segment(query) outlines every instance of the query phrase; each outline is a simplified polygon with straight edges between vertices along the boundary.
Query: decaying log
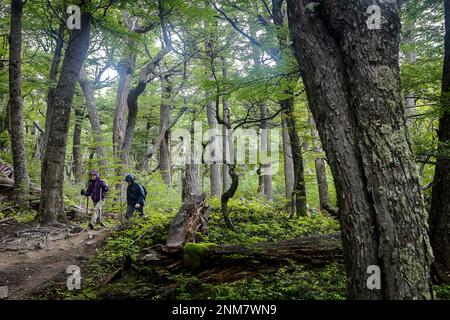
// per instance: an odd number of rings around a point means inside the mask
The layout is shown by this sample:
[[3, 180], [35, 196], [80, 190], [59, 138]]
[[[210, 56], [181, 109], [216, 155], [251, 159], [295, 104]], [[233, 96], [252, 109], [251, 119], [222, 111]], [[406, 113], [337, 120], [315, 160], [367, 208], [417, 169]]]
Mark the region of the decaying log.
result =
[[207, 232], [207, 223], [211, 209], [211, 208], [207, 206], [205, 202], [206, 198], [206, 194], [202, 194], [197, 196], [189, 196], [185, 201], [171, 224], [166, 245], [170, 247], [180, 247], [189, 241], [196, 241], [198, 232], [205, 233]]
[[225, 244], [221, 245], [202, 243], [188, 243], [184, 246], [175, 247], [159, 245], [143, 251], [138, 260], [139, 264], [154, 266], [158, 272], [176, 272], [184, 270], [188, 271], [205, 281], [237, 281], [243, 278], [247, 278], [259, 273], [266, 273], [275, 272], [282, 266], [290, 265], [290, 260], [304, 265], [317, 266], [323, 265], [336, 261], [342, 261], [342, 251], [340, 234], [328, 234], [276, 242], [268, 242], [258, 243], [246, 246]]

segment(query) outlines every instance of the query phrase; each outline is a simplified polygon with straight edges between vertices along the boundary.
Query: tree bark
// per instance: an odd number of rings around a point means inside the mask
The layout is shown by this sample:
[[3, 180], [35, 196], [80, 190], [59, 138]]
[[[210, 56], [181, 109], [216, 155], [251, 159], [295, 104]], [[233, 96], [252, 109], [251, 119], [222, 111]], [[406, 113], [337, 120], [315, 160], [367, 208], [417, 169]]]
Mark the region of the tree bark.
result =
[[44, 139], [42, 147], [41, 154], [42, 160], [46, 150], [49, 137], [50, 126], [50, 122], [52, 115], [52, 107], [53, 97], [55, 89], [57, 79], [58, 69], [60, 64], [64, 42], [65, 24], [61, 23], [59, 28], [57, 37], [55, 45], [55, 50], [53, 56], [49, 75], [49, 79], [51, 83], [48, 88], [47, 99], [47, 103], [45, 128]]
[[88, 49], [91, 17], [91, 13], [83, 13], [81, 17], [81, 28], [73, 30], [70, 36], [68, 46], [65, 55], [60, 77], [52, 100], [52, 114], [49, 127], [49, 138], [42, 165], [41, 178], [41, 183], [42, 191], [40, 205], [40, 211], [44, 224], [51, 224], [56, 223], [59, 215], [65, 220], [63, 197], [64, 169], [65, 162], [67, 138], [69, 126], [72, 103], [77, 81]]
[[431, 206], [429, 217], [431, 246], [432, 245], [435, 258], [435, 267], [437, 275], [440, 281], [450, 282], [450, 183], [450, 0], [444, 0], [445, 12], [445, 50], [443, 71], [441, 101], [442, 115], [439, 120], [438, 138], [439, 140], [438, 154], [436, 160], [435, 173], [433, 183]]
[[211, 209], [211, 208], [207, 206], [205, 202], [206, 198], [206, 194], [202, 194], [200, 195], [195, 195], [190, 197], [185, 201], [177, 214], [171, 224], [166, 245], [170, 247], [178, 247], [182, 246], [187, 242], [191, 241], [195, 242], [198, 238], [198, 233], [207, 234], [207, 223]]
[[[396, 2], [378, 2], [383, 17], [379, 30], [369, 30], [367, 10], [374, 2], [370, 0], [353, 1], [347, 0], [318, 1], [302, 0], [288, 0], [289, 25], [295, 54], [299, 64], [309, 102], [336, 184], [342, 229], [343, 246], [348, 278], [349, 297], [353, 299], [432, 299], [430, 280], [430, 266], [433, 260], [427, 232], [426, 219], [419, 179], [411, 148], [404, 117], [405, 108], [400, 86], [399, 64], [399, 43], [400, 21]], [[367, 270], [370, 265], [378, 265], [381, 271], [382, 286], [380, 290], [370, 290], [366, 284], [368, 277]]]
[[107, 166], [107, 151], [104, 142], [103, 134], [103, 130], [101, 126], [100, 118], [98, 112], [92, 87], [89, 82], [87, 74], [85, 68], [83, 67], [80, 72], [79, 78], [79, 82], [86, 100], [87, 108], [93, 134], [94, 141], [96, 153], [100, 169], [106, 170]]
[[14, 173], [14, 199], [17, 205], [25, 207], [28, 203], [29, 178], [28, 176], [26, 151], [24, 129], [24, 123], [22, 89], [21, 55], [22, 45], [22, 26], [23, 4], [22, 0], [11, 0], [11, 26], [9, 40], [9, 79], [11, 131], [10, 129], [11, 145]]

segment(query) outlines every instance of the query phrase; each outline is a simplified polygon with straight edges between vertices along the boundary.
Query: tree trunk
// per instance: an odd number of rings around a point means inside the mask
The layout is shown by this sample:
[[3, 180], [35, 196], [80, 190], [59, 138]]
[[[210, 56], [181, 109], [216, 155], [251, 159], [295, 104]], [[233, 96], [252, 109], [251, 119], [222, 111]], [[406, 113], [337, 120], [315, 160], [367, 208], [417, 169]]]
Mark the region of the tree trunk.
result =
[[9, 76], [11, 129], [10, 133], [11, 141], [11, 145], [14, 173], [14, 199], [17, 205], [25, 207], [28, 203], [29, 178], [28, 175], [24, 128], [24, 118], [23, 111], [22, 88], [21, 58], [22, 40], [22, 26], [23, 4], [22, 0], [11, 0], [11, 27], [9, 41]]
[[[200, 150], [190, 144], [191, 150], [185, 152], [186, 156], [185, 163], [186, 163], [184, 176], [183, 191], [182, 198], [184, 202], [192, 196], [199, 196], [202, 192], [202, 187], [200, 173], [200, 161], [201, 157]], [[194, 131], [195, 120], [192, 120], [192, 126], [191, 131], [193, 137], [195, 129]]]
[[[294, 113], [294, 93], [291, 87], [285, 90], [285, 94], [287, 94], [288, 98], [280, 102], [282, 108], [284, 112], [291, 149], [294, 171], [294, 189], [292, 195], [292, 199], [293, 207], [297, 216], [305, 216], [307, 212], [306, 187], [304, 172], [304, 167], [302, 147], [297, 131], [297, 126]], [[293, 79], [290, 79], [288, 85], [291, 85]]]
[[58, 69], [60, 64], [64, 42], [65, 24], [61, 23], [59, 28], [57, 37], [56, 41], [55, 50], [53, 56], [49, 75], [49, 79], [51, 83], [48, 88], [47, 99], [47, 104], [45, 126], [44, 141], [43, 141], [41, 153], [42, 160], [43, 160], [49, 137], [50, 126], [50, 122], [52, 115], [52, 107], [53, 97], [55, 89], [57, 79]]
[[116, 69], [118, 73], [119, 77], [119, 82], [116, 95], [116, 99], [114, 116], [113, 125], [113, 149], [115, 157], [120, 157], [120, 150], [122, 150], [126, 126], [126, 113], [127, 107], [126, 100], [130, 90], [133, 75], [134, 63], [135, 57], [130, 55], [129, 59], [124, 59], [118, 64]]
[[72, 159], [73, 160], [72, 167], [72, 172], [76, 183], [78, 184], [82, 183], [83, 178], [82, 167], [82, 156], [81, 147], [82, 125], [84, 117], [84, 109], [80, 106], [75, 107], [75, 122], [73, 136]]
[[[261, 120], [261, 124], [260, 126], [261, 130], [260, 153], [268, 154], [270, 150], [269, 131], [269, 121], [265, 120], [268, 116], [268, 112], [267, 107], [264, 103], [260, 103], [259, 106]], [[262, 178], [263, 190], [263, 196], [269, 201], [273, 201], [272, 178], [272, 163], [261, 163], [260, 169], [260, 173]]]
[[[210, 172], [210, 187], [211, 197], [216, 197], [220, 196], [222, 191], [221, 180], [221, 163], [217, 160], [222, 158], [223, 150], [221, 154], [217, 154], [220, 150], [220, 142], [217, 135], [218, 125], [216, 102], [215, 96], [207, 91], [212, 89], [208, 89], [205, 93], [206, 107], [207, 117], [209, 129], [212, 134], [211, 134], [207, 148], [208, 152], [208, 161]], [[208, 61], [209, 67], [206, 72], [210, 72], [209, 79], [210, 81], [214, 81], [213, 73], [215, 72], [215, 54], [212, 40], [208, 40], [205, 45], [206, 47], [206, 53], [208, 57]], [[214, 26], [208, 26], [212, 28]]]
[[[299, 64], [309, 102], [336, 184], [342, 229], [343, 246], [348, 278], [349, 297], [355, 299], [429, 299], [433, 296], [430, 284], [430, 265], [433, 259], [427, 233], [426, 218], [417, 170], [411, 149], [404, 116], [405, 108], [400, 86], [399, 63], [399, 42], [400, 22], [397, 5], [393, 2], [378, 2], [382, 12], [381, 27], [376, 30], [369, 30], [367, 10], [374, 2], [370, 0], [352, 1], [346, 0], [330, 1], [288, 0], [289, 25], [296, 57]], [[380, 267], [382, 284], [380, 290], [370, 290], [367, 285], [368, 269], [372, 264]]]
[[[327, 178], [326, 171], [326, 167], [325, 160], [321, 157], [317, 157], [315, 160], [316, 180], [317, 178], [318, 189], [320, 204], [320, 209], [326, 211], [330, 204]], [[319, 136], [316, 126], [311, 116], [310, 123], [311, 136], [312, 138], [313, 152], [317, 154], [321, 152]]]
[[79, 77], [79, 82], [86, 100], [87, 108], [93, 134], [96, 153], [100, 168], [106, 171], [107, 165], [107, 151], [105, 145], [104, 146], [103, 132], [96, 104], [93, 90], [89, 82], [87, 74], [85, 68], [83, 67], [80, 72]]
[[248, 278], [260, 273], [275, 273], [282, 267], [289, 266], [293, 261], [310, 266], [321, 266], [334, 262], [342, 262], [342, 248], [339, 234], [331, 234], [329, 235], [320, 235], [276, 242], [264, 242], [247, 245], [217, 244], [207, 244], [203, 243], [195, 244], [189, 243], [184, 246], [167, 246], [159, 245], [142, 250], [137, 260], [138, 264], [150, 265], [166, 272], [172, 273], [186, 271], [197, 276], [202, 282], [233, 282]]
[[445, 51], [443, 71], [441, 107], [444, 113], [439, 120], [438, 138], [439, 142], [438, 153], [436, 161], [435, 171], [432, 194], [431, 207], [429, 217], [431, 243], [433, 248], [435, 259], [436, 272], [441, 281], [450, 282], [450, 183], [450, 0], [445, 0], [444, 4], [445, 8]]
[[195, 195], [190, 197], [185, 201], [171, 224], [166, 245], [170, 247], [181, 247], [187, 242], [191, 241], [195, 242], [198, 238], [198, 233], [206, 234], [207, 230], [207, 223], [211, 209], [211, 208], [207, 206], [205, 202], [206, 198], [206, 194], [199, 195]]
[[91, 17], [91, 13], [83, 13], [81, 17], [81, 29], [76, 29], [72, 31], [62, 67], [60, 77], [52, 100], [52, 115], [48, 129], [49, 131], [49, 138], [42, 165], [41, 180], [42, 193], [40, 204], [40, 210], [44, 224], [52, 224], [57, 222], [58, 215], [65, 218], [64, 212], [63, 197], [64, 170], [66, 151], [67, 138], [71, 112], [72, 102], [75, 91], [77, 81], [88, 49]]
[[[229, 168], [227, 163], [231, 162], [232, 156], [231, 158], [233, 145], [232, 136], [226, 125], [222, 125], [222, 147], [223, 153], [222, 176], [223, 180], [222, 182], [223, 190], [225, 191], [229, 189], [231, 185], [231, 181], [229, 173]], [[230, 123], [230, 113], [228, 99], [226, 95], [222, 95], [222, 117], [224, 123]], [[222, 75], [225, 80], [228, 78], [228, 71], [226, 58], [222, 56], [221, 58], [222, 68]]]
[[273, 21], [276, 27], [279, 53], [276, 62], [278, 67], [283, 71], [290, 74], [286, 78], [286, 82], [284, 92], [286, 98], [279, 102], [285, 118], [287, 133], [289, 137], [290, 150], [292, 159], [294, 184], [291, 196], [292, 209], [290, 216], [297, 214], [297, 216], [305, 216], [307, 212], [306, 185], [305, 181], [303, 155], [302, 149], [307, 147], [303, 147], [297, 131], [297, 125], [295, 117], [295, 109], [294, 104], [295, 100], [294, 91], [294, 87], [299, 77], [293, 74], [293, 65], [296, 67], [293, 61], [295, 59], [289, 46], [289, 38], [285, 28], [285, 15], [282, 9], [284, 0], [272, 0], [272, 9]]
[[172, 85], [169, 80], [169, 76], [167, 74], [160, 76], [161, 82], [161, 93], [160, 116], [160, 134], [164, 135], [161, 141], [159, 148], [160, 169], [164, 183], [168, 186], [171, 186], [171, 166], [170, 143], [170, 130], [168, 130], [171, 120], [170, 103], [172, 96]]
[[285, 184], [286, 210], [291, 215], [295, 213], [295, 209], [294, 207], [295, 203], [292, 200], [295, 180], [294, 165], [292, 156], [292, 152], [286, 120], [283, 113], [282, 126], [282, 136], [284, 156], [284, 162]]

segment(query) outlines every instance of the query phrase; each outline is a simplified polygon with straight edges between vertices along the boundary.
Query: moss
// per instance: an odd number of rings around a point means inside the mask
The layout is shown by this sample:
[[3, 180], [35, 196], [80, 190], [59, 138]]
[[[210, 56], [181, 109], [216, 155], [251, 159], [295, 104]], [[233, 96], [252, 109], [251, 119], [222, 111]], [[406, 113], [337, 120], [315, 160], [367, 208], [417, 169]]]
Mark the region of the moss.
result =
[[186, 267], [193, 269], [195, 269], [199, 267], [201, 262], [202, 257], [203, 257], [208, 253], [208, 249], [217, 245], [213, 243], [187, 243], [184, 248], [184, 253], [183, 257], [184, 261]]
[[378, 69], [378, 76], [379, 74], [378, 81], [378, 88], [381, 90], [389, 92], [391, 91], [398, 86], [398, 80], [396, 76], [392, 70], [387, 66], [382, 65]]

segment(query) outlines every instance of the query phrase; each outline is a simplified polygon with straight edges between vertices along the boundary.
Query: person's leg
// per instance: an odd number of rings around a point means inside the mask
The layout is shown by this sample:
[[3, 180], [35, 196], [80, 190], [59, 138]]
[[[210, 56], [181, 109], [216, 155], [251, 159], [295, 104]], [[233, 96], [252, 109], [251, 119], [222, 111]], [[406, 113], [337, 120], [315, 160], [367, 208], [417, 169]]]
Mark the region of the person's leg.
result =
[[139, 216], [142, 217], [144, 217], [145, 216], [144, 211], [144, 206], [142, 206], [138, 209], [136, 210], [139, 212]]
[[100, 200], [98, 204], [98, 221], [101, 226], [105, 226], [105, 223], [103, 219], [103, 213], [105, 202], [105, 200]]
[[133, 215], [134, 210], [135, 210], [133, 205], [129, 204], [127, 204], [127, 208], [126, 219], [130, 219]]
[[98, 211], [98, 207], [97, 207], [99, 202], [94, 202], [94, 207], [90, 222], [89, 226], [92, 230], [96, 223], [98, 216], [99, 212]]

